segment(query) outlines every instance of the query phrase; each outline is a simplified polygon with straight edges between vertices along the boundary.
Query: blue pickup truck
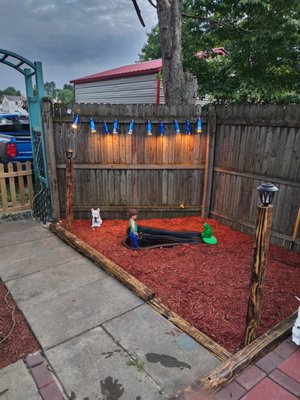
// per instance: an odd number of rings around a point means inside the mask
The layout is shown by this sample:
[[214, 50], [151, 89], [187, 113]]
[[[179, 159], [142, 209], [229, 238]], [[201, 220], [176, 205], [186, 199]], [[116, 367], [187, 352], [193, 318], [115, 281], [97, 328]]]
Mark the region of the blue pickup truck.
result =
[[10, 162], [14, 163], [19, 162], [24, 162], [28, 161], [32, 162], [32, 149], [30, 131], [29, 124], [29, 120], [26, 116], [18, 114], [0, 113], [0, 163], [6, 164]]

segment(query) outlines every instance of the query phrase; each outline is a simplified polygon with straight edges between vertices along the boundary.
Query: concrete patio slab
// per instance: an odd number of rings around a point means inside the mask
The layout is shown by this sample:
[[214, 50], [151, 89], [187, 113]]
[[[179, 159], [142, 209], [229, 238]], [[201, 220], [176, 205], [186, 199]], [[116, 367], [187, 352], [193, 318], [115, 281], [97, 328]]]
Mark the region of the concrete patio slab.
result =
[[61, 240], [52, 234], [50, 237], [42, 238], [35, 240], [18, 244], [1, 248], [0, 269], [0, 276], [4, 282], [34, 273], [55, 265], [63, 264], [67, 261], [75, 260], [82, 257], [77, 251], [70, 247], [65, 245]]
[[82, 257], [58, 266], [48, 268], [48, 269], [14, 280], [8, 282], [7, 286], [20, 307], [25, 302], [27, 307], [30, 304], [53, 298], [62, 293], [70, 290], [75, 289], [94, 281], [107, 278], [108, 276], [104, 271], [97, 267], [87, 258]]
[[0, 248], [2, 247], [9, 246], [37, 239], [47, 237], [52, 235], [48, 228], [45, 227], [36, 221], [30, 220], [20, 220], [15, 222], [4, 223], [0, 224]]
[[126, 352], [119, 346], [105, 333], [101, 327], [92, 330], [51, 349], [46, 351], [46, 355], [66, 392], [69, 398], [81, 400], [84, 399], [95, 400], [106, 399], [117, 400], [121, 398], [123, 400], [161, 400], [165, 398], [163, 394], [160, 394], [160, 388], [140, 367], [140, 369], [133, 365], [129, 365], [129, 358]]
[[171, 395], [180, 388], [191, 383], [218, 365], [219, 360], [188, 336], [182, 332], [147, 305], [144, 305], [102, 325], [114, 338], [123, 347], [131, 354], [136, 356], [144, 364], [144, 368], [160, 386], [166, 389], [167, 393]]
[[101, 324], [142, 304], [142, 300], [136, 297], [135, 295], [113, 278], [108, 277], [66, 292], [58, 295], [54, 298], [31, 304], [22, 303], [20, 307], [23, 312], [33, 331], [44, 349], [47, 349]]
[[26, 368], [23, 361], [21, 360], [0, 370], [0, 396], [1, 400], [22, 400], [26, 399], [35, 400], [41, 400], [37, 388], [30, 373]]

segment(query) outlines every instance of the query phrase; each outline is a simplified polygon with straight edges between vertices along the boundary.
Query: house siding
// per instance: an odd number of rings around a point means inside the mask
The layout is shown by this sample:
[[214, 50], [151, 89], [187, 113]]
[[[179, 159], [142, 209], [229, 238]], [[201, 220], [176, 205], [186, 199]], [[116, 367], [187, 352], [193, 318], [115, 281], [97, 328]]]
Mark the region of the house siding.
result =
[[[151, 74], [149, 75], [142, 75], [117, 79], [103, 80], [94, 82], [79, 84], [75, 84], [75, 99], [76, 103], [97, 103], [126, 104], [156, 104], [157, 88], [157, 79], [155, 74]], [[164, 103], [163, 90], [161, 86], [161, 94], [160, 96], [162, 105]]]

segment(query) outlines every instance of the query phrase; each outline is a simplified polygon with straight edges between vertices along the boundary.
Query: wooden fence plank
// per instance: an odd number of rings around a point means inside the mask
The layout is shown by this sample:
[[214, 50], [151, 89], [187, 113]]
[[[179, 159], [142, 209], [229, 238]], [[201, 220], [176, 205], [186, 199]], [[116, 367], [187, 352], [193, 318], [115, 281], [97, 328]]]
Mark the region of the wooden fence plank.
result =
[[[15, 180], [14, 178], [10, 176], [9, 179], [10, 196], [11, 198], [12, 207], [17, 207], [16, 189], [15, 184]], [[13, 172], [13, 165], [12, 163], [8, 163], [8, 172], [11, 173]]]
[[[25, 196], [24, 183], [23, 176], [19, 175], [18, 178], [18, 185], [20, 197], [21, 206], [25, 206], [26, 202]], [[18, 173], [22, 172], [22, 164], [18, 162], [17, 165], [17, 169]]]
[[2, 206], [2, 207], [5, 212], [8, 208], [7, 193], [6, 185], [6, 181], [4, 173], [4, 165], [2, 164], [0, 164], [0, 182], [1, 188]]

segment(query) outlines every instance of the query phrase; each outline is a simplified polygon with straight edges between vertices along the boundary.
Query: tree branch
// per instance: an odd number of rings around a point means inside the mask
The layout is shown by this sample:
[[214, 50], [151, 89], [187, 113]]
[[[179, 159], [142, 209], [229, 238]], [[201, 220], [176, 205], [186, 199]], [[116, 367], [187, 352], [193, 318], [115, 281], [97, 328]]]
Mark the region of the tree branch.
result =
[[206, 22], [217, 25], [222, 25], [232, 29], [234, 27], [249, 33], [249, 32], [253, 32], [252, 30], [248, 30], [242, 27], [235, 24], [230, 23], [225, 21], [212, 19], [213, 18], [208, 18], [195, 15], [188, 14], [184, 13], [181, 13], [182, 16], [186, 18], [197, 19], [201, 21]]
[[145, 27], [145, 24], [141, 15], [141, 13], [139, 7], [137, 3], [137, 0], [132, 0], [132, 2], [134, 6], [136, 13], [142, 26]]
[[148, 1], [153, 7], [157, 9], [157, 5], [155, 4], [154, 3], [152, 0], [148, 0]]

